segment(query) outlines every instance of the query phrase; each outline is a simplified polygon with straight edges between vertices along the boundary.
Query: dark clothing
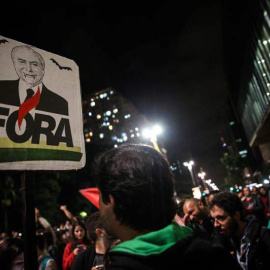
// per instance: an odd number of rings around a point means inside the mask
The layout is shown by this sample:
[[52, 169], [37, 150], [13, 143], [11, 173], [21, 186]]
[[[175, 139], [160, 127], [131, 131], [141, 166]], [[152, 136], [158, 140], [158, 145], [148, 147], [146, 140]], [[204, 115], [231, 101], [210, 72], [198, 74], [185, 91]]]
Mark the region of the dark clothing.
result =
[[262, 201], [259, 197], [252, 195], [251, 199], [246, 199], [248, 198], [243, 199], [242, 202], [244, 206], [245, 210], [245, 213], [246, 217], [255, 217], [261, 221], [264, 222], [264, 205]]
[[261, 222], [255, 218], [251, 218], [247, 223], [245, 232], [241, 242], [242, 245], [245, 244], [250, 246], [248, 248], [244, 248], [245, 252], [241, 252], [239, 259], [241, 264], [241, 262], [246, 263], [247, 260], [248, 270], [270, 270], [270, 230], [263, 226]]
[[109, 252], [110, 263], [104, 267], [108, 270], [158, 270], [183, 269], [183, 266], [190, 270], [202, 268], [204, 262], [207, 269], [217, 269], [226, 270], [241, 269], [235, 259], [230, 255], [228, 251], [221, 246], [212, 244], [211, 241], [205, 238], [206, 234], [203, 234], [202, 238], [198, 235], [192, 232], [190, 228], [186, 226], [180, 226], [173, 222], [172, 224], [161, 230], [152, 232], [135, 238], [129, 241], [124, 241], [117, 245]]
[[57, 243], [50, 248], [52, 249], [48, 249], [48, 252], [55, 261], [57, 265], [57, 270], [62, 270], [62, 262], [64, 249], [66, 244], [64, 243], [55, 242]]
[[90, 244], [88, 248], [83, 252], [77, 256], [76, 257], [72, 265], [71, 270], [91, 270], [92, 267], [96, 265], [94, 265], [95, 258], [97, 254], [95, 250], [95, 244]]
[[[47, 89], [45, 85], [43, 83], [39, 102], [35, 109], [38, 110], [53, 113], [60, 114], [68, 116], [68, 102], [62, 97], [48, 89]], [[9, 105], [18, 106], [18, 107], [21, 105], [19, 95], [19, 80], [11, 81], [0, 81], [0, 103]]]

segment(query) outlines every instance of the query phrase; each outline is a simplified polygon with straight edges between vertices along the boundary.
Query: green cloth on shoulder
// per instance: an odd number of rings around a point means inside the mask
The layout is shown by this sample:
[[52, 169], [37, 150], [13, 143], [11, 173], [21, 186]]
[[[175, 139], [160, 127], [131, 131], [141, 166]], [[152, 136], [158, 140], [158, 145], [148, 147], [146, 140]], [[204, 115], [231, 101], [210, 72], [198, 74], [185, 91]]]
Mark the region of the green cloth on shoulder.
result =
[[125, 241], [115, 246], [110, 252], [123, 252], [137, 255], [142, 256], [146, 256], [159, 254], [163, 252], [172, 246], [181, 239], [188, 235], [193, 231], [190, 227], [178, 225], [176, 222], [172, 222], [171, 224], [164, 228], [160, 230], [151, 232], [137, 237], [131, 240]]

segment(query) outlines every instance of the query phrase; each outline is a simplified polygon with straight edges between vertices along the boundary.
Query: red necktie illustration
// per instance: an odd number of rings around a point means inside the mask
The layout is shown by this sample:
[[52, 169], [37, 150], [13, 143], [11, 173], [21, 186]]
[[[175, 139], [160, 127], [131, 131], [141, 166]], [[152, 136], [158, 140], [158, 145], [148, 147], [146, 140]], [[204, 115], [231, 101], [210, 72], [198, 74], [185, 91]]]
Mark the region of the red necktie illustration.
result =
[[27, 96], [25, 100], [21, 105], [19, 109], [18, 116], [18, 125], [20, 130], [21, 124], [26, 114], [30, 111], [36, 107], [39, 102], [40, 96], [40, 89], [38, 86], [38, 90], [34, 96], [34, 91], [31, 89], [27, 89]]

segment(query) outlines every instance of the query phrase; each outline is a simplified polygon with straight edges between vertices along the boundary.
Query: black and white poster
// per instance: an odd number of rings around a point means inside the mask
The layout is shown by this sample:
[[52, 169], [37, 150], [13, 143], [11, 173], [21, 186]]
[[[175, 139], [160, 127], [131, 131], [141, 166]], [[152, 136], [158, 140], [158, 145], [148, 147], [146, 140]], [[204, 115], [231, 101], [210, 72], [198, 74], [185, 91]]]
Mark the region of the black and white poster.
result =
[[0, 36], [0, 170], [64, 170], [79, 169], [85, 166], [85, 149], [83, 133], [83, 123], [79, 69], [74, 61], [14, 40]]

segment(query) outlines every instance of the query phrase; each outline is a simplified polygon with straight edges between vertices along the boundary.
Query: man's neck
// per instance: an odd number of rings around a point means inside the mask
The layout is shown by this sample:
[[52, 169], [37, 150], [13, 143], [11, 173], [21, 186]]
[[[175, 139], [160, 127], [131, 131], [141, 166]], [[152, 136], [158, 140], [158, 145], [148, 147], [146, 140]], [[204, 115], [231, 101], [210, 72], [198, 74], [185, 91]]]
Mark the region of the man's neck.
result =
[[122, 242], [125, 241], [131, 240], [136, 237], [142, 235], [146, 234], [152, 231], [150, 230], [148, 230], [138, 231], [126, 226], [121, 226], [124, 227], [120, 230], [119, 231], [118, 237]]
[[98, 237], [95, 243], [95, 249], [96, 253], [101, 254], [105, 254], [105, 253], [109, 246], [109, 242], [104, 239], [104, 237]]

